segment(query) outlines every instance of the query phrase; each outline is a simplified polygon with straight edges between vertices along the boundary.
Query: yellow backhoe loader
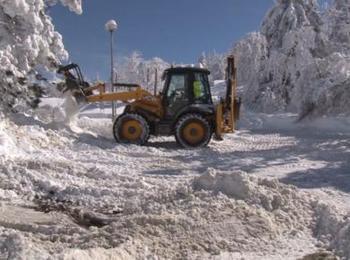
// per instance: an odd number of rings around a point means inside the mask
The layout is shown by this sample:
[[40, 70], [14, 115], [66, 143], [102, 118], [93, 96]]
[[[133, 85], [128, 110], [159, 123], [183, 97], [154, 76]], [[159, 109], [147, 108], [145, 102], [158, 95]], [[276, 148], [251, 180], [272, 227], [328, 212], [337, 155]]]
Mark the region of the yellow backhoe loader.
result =
[[221, 99], [217, 105], [213, 103], [208, 77], [210, 73], [207, 69], [188, 67], [175, 67], [165, 70], [163, 74], [164, 87], [160, 95], [154, 95], [135, 84], [126, 84], [118, 83], [114, 85], [120, 89], [126, 89], [128, 91], [106, 92], [106, 84], [100, 83], [91, 87], [84, 80], [78, 65], [72, 64], [60, 68], [58, 72], [65, 75], [67, 88], [72, 90], [78, 102], [92, 103], [97, 102], [112, 102], [119, 101], [126, 104], [124, 112], [115, 119], [113, 126], [113, 132], [116, 142], [142, 145], [146, 144], [151, 135], [174, 135], [178, 144], [186, 148], [198, 148], [206, 146], [214, 135], [216, 139], [222, 140], [224, 134], [235, 132], [236, 122], [239, 118], [240, 102], [236, 94], [237, 82], [235, 60], [233, 56], [228, 56], [227, 61], [227, 86], [226, 97]]

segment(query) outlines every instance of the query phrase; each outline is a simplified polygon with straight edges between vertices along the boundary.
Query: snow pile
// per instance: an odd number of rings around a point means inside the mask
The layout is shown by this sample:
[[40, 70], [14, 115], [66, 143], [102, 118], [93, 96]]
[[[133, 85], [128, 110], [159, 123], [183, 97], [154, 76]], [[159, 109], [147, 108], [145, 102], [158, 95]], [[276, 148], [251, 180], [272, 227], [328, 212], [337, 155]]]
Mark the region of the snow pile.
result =
[[[270, 212], [277, 210], [284, 210], [296, 212], [299, 207], [302, 208], [309, 207], [305, 205], [312, 200], [304, 200], [305, 204], [297, 200], [303, 200], [299, 194], [298, 196], [295, 188], [280, 184], [277, 180], [257, 179], [249, 176], [243, 172], [218, 172], [214, 170], [210, 170], [209, 172], [193, 180], [193, 186], [194, 190], [205, 190], [214, 192], [214, 194], [222, 193], [234, 199], [243, 200], [249, 204], [261, 207]], [[299, 210], [304, 214], [308, 214], [308, 210]], [[308, 218], [304, 216], [300, 216], [300, 220]]]
[[251, 205], [262, 207], [269, 212], [273, 213], [269, 220], [270, 227], [273, 227], [281, 232], [280, 227], [272, 225], [277, 223], [283, 219], [283, 223], [293, 229], [300, 224], [301, 230], [304, 228], [311, 228], [315, 237], [321, 241], [323, 247], [334, 250], [340, 255], [348, 259], [350, 256], [350, 217], [349, 213], [342, 213], [336, 208], [323, 203], [319, 203], [313, 198], [301, 193], [297, 193], [296, 189], [290, 186], [281, 185], [277, 180], [257, 179], [249, 176], [245, 173], [241, 172], [219, 172], [212, 170], [206, 174], [194, 179], [193, 184], [194, 190], [206, 190], [218, 194], [222, 193], [232, 198], [243, 200]]
[[76, 100], [73, 95], [70, 91], [67, 91], [65, 94], [65, 99], [63, 104], [62, 107], [64, 111], [65, 117], [65, 121], [64, 121], [66, 124], [70, 125], [75, 122], [76, 122], [77, 118], [80, 108]]
[[70, 91], [66, 91], [68, 92], [64, 93], [62, 98], [47, 98], [43, 99], [38, 108], [31, 112], [30, 114], [41, 122], [46, 124], [50, 124], [51, 126], [56, 128], [69, 127], [77, 127], [77, 121], [80, 110], [86, 105], [82, 104], [79, 105], [74, 97]]
[[248, 108], [269, 113], [279, 111], [299, 112], [301, 118], [311, 116], [349, 114], [350, 110], [349, 94], [350, 82], [349, 52], [350, 40], [348, 36], [349, 8], [349, 1], [334, 1], [334, 4], [324, 11], [319, 8], [316, 0], [301, 1], [287, 0], [279, 0], [266, 16], [262, 24], [260, 32], [251, 34], [234, 46], [234, 52], [238, 59], [238, 81], [245, 86], [244, 97], [244, 102]]
[[[0, 94], [1, 102], [4, 107], [8, 106], [12, 108], [19, 105], [25, 106], [28, 101], [29, 103], [32, 95], [26, 86], [26, 74], [38, 64], [48, 68], [54, 68], [62, 60], [67, 59], [68, 55], [64, 48], [61, 35], [54, 30], [54, 26], [51, 19], [45, 12], [46, 4], [52, 4], [56, 1], [32, 0], [0, 0], [0, 32], [1, 36], [0, 47]], [[81, 13], [81, 0], [62, 0], [61, 2], [66, 5], [72, 10]]]
[[[221, 252], [238, 252], [251, 251], [254, 247], [254, 252], [263, 255], [273, 247], [279, 247], [286, 242], [283, 237], [288, 237], [289, 242], [306, 236], [311, 241], [313, 240], [308, 230], [312, 217], [312, 207], [307, 196], [300, 194], [293, 188], [280, 184], [276, 181], [261, 180], [261, 183], [243, 173], [224, 173], [212, 171], [204, 176], [195, 178], [192, 185], [179, 185], [173, 188], [163, 187], [155, 193], [149, 193], [144, 196], [133, 197], [126, 201], [123, 207], [124, 214], [112, 226], [106, 229], [118, 230], [120, 236], [133, 236], [134, 241], [142, 241], [141, 245], [152, 249], [156, 257], [182, 258], [215, 255], [221, 256]], [[206, 191], [215, 191], [215, 195]], [[142, 246], [138, 251], [142, 251]]]
[[3, 259], [47, 259], [51, 256], [48, 252], [44, 252], [38, 249], [39, 248], [32, 247], [32, 245], [24, 236], [19, 233], [13, 231], [0, 229], [0, 258]]
[[326, 246], [335, 250], [340, 255], [348, 259], [350, 258], [350, 215], [345, 213], [341, 214], [335, 207], [331, 207], [327, 205], [319, 204], [316, 210], [316, 214], [318, 218], [315, 231], [315, 236], [319, 238]]

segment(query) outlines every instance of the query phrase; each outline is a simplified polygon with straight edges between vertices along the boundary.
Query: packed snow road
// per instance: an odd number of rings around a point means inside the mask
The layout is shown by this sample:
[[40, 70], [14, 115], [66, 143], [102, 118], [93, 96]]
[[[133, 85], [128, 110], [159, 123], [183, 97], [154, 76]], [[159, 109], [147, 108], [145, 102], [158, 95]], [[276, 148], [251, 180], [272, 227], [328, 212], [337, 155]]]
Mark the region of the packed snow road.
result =
[[210, 259], [297, 259], [321, 249], [333, 250], [346, 259], [350, 259], [350, 222], [347, 217], [350, 203], [350, 133], [346, 124], [318, 122], [315, 126], [300, 125], [296, 126], [291, 115], [274, 116], [248, 115], [241, 121], [241, 128], [235, 135], [227, 135], [224, 142], [212, 141], [208, 148], [199, 150], [184, 150], [178, 148], [173, 137], [153, 138], [146, 147], [120, 145], [115, 143], [111, 135], [111, 120], [82, 116], [75, 127], [70, 129], [53, 124], [44, 124], [31, 118], [17, 117], [14, 123], [3, 119], [0, 129], [0, 153], [1, 157], [0, 180], [0, 258], [21, 259], [88, 259], [133, 258]]

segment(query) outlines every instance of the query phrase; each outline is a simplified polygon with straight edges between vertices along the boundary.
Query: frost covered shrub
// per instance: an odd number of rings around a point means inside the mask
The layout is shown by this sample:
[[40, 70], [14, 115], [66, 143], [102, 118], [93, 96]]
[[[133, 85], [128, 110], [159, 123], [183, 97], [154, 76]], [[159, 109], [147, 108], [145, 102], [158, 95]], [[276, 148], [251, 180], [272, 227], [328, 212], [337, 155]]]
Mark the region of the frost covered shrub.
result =
[[[0, 0], [0, 97], [1, 101], [0, 110], [6, 110], [20, 106], [25, 106], [28, 104], [32, 104], [34, 92], [29, 89], [26, 83], [26, 76], [29, 71], [39, 64], [49, 69], [53, 69], [61, 60], [66, 59], [68, 55], [64, 48], [62, 41], [62, 36], [54, 30], [54, 26], [51, 19], [45, 12], [47, 7], [58, 2], [51, 0]], [[62, 4], [79, 14], [82, 12], [81, 5], [81, 0], [61, 0]]]
[[350, 5], [348, 0], [335, 0], [333, 4], [322, 12], [316, 0], [278, 0], [275, 5], [267, 14], [262, 24], [260, 32], [250, 34], [244, 39], [235, 45], [233, 51], [238, 58], [238, 78], [241, 84], [245, 86], [244, 101], [248, 108], [255, 110], [267, 112], [286, 111], [298, 112], [303, 117], [350, 113], [350, 104], [348, 96], [350, 69], [349, 65], [350, 32], [349, 21], [350, 17], [349, 10]]

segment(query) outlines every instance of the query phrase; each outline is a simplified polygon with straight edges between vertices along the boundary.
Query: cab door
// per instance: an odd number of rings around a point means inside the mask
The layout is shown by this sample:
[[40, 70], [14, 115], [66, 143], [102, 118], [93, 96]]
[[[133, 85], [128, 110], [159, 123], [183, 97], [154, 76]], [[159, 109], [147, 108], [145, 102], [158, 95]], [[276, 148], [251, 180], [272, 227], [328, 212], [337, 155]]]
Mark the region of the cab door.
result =
[[176, 115], [179, 110], [188, 105], [190, 101], [189, 99], [188, 86], [187, 87], [188, 81], [188, 73], [181, 73], [169, 75], [166, 93], [165, 98], [165, 119], [172, 120]]

